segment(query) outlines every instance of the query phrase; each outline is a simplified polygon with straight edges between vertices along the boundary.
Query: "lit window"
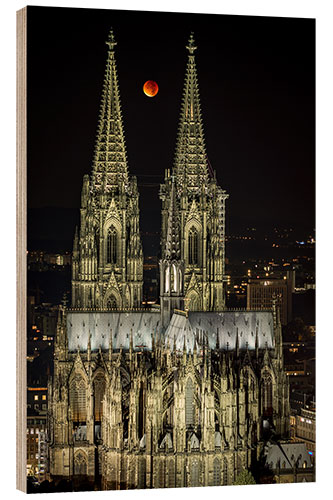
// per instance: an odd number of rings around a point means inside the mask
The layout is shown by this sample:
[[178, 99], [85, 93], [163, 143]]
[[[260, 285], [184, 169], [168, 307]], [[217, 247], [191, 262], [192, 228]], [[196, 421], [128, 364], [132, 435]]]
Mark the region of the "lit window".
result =
[[37, 401], [38, 401], [38, 394], [34, 395], [34, 400]]
[[108, 231], [107, 236], [107, 263], [116, 264], [117, 260], [117, 232], [113, 225], [111, 226]]
[[189, 258], [189, 264], [196, 265], [198, 264], [198, 234], [197, 230], [193, 227], [192, 227], [189, 232], [188, 244], [189, 250], [188, 248]]
[[42, 400], [46, 400], [46, 395], [42, 395]]
[[34, 434], [34, 430], [32, 427], [30, 430], [30, 434]]

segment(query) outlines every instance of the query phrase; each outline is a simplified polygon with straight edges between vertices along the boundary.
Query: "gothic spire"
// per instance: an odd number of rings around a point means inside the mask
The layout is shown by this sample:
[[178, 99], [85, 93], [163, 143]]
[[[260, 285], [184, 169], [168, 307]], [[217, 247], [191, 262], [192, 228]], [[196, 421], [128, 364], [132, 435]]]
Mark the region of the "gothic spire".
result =
[[78, 252], [79, 244], [79, 242], [78, 227], [76, 224], [75, 231], [73, 247], [73, 254]]
[[126, 149], [123, 129], [121, 107], [115, 56], [115, 50], [116, 42], [111, 28], [106, 44], [108, 47], [107, 61], [102, 94], [96, 144], [93, 164], [92, 183], [92, 188], [95, 193], [104, 193], [116, 191], [119, 188], [128, 186], [128, 171]]
[[168, 214], [167, 229], [167, 233], [165, 251], [165, 258], [169, 260], [178, 260], [180, 257], [180, 241], [179, 243], [180, 234], [179, 221], [177, 209], [177, 203], [174, 182], [174, 178], [172, 178], [172, 182], [171, 189], [169, 209]]
[[186, 185], [189, 191], [198, 192], [204, 183], [206, 185], [208, 178], [208, 168], [205, 148], [203, 127], [201, 115], [199, 91], [196, 66], [194, 52], [197, 49], [192, 32], [186, 47], [188, 51], [188, 58], [180, 117], [174, 165], [174, 172], [176, 176], [177, 184], [183, 187]]

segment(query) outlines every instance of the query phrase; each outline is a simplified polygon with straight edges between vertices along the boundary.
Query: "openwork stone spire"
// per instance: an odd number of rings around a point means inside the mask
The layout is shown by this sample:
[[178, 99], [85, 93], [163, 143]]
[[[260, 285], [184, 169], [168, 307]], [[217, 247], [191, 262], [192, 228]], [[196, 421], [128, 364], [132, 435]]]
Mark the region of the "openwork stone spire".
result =
[[81, 199], [81, 217], [79, 234], [75, 239], [73, 252], [72, 293], [72, 307], [83, 309], [126, 309], [140, 306], [142, 302], [143, 280], [143, 254], [139, 226], [139, 197], [136, 178], [128, 174], [125, 145], [120, 106], [120, 100], [114, 51], [116, 43], [111, 29], [107, 43], [108, 52], [94, 160], [92, 175], [84, 175]]
[[111, 29], [107, 43], [108, 47], [108, 55], [103, 87], [97, 136], [93, 165], [92, 184], [93, 193], [106, 193], [115, 191], [119, 188], [124, 187], [126, 191], [128, 187], [128, 169], [125, 143], [122, 120], [122, 116], [115, 55], [114, 49], [116, 44], [112, 29]]
[[174, 165], [174, 171], [177, 181], [177, 188], [186, 187], [192, 192], [198, 192], [203, 184], [207, 184], [208, 180], [208, 171], [207, 158], [205, 148], [203, 127], [201, 115], [199, 91], [196, 66], [194, 52], [197, 48], [192, 33], [186, 47], [189, 53], [188, 58], [180, 117], [179, 126]]
[[[181, 262], [183, 267], [182, 278], [182, 295], [188, 311], [222, 311], [225, 306], [224, 274], [225, 264], [225, 201], [228, 197], [227, 193], [217, 184], [217, 180], [209, 164], [205, 148], [195, 57], [196, 44], [192, 33], [187, 44], [188, 57], [175, 158], [171, 176], [170, 169], [166, 169], [165, 183], [161, 185], [160, 196], [162, 203], [162, 220], [161, 243], [163, 259], [167, 259], [177, 240], [175, 236], [179, 230], [179, 239], [180, 254], [178, 258], [170, 259], [167, 262]], [[161, 304], [166, 300], [168, 286], [165, 290], [161, 288]], [[175, 205], [177, 210], [179, 229], [175, 221]], [[168, 285], [167, 274], [165, 279], [159, 282]], [[161, 274], [168, 269], [161, 266]]]

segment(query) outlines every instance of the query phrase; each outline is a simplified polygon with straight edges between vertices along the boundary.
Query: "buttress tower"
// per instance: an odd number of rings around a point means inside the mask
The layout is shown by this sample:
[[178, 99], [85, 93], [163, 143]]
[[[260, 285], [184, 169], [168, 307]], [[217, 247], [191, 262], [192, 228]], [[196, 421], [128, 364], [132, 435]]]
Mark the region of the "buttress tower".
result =
[[80, 222], [80, 231], [76, 230], [73, 249], [72, 278], [72, 308], [122, 309], [139, 307], [142, 301], [143, 277], [143, 257], [142, 244], [139, 231], [139, 197], [136, 178], [129, 176], [123, 126], [115, 56], [115, 39], [111, 29], [107, 43], [108, 51], [96, 143], [91, 176], [84, 175], [81, 199]]
[[174, 178], [170, 180], [171, 184], [170, 195], [169, 200], [165, 200], [168, 215], [167, 220], [165, 245], [162, 248], [162, 257], [159, 263], [160, 269], [160, 291], [161, 317], [163, 327], [167, 327], [175, 309], [184, 309], [183, 281], [184, 271], [184, 262], [181, 258], [179, 213]]
[[[225, 201], [229, 195], [217, 184], [216, 175], [212, 170], [206, 153], [195, 57], [194, 53], [196, 49], [194, 38], [192, 33], [187, 44], [188, 58], [174, 162], [171, 176], [170, 169], [166, 169], [165, 182], [161, 185], [160, 196], [162, 203], [162, 219], [161, 238], [162, 258], [166, 248], [170, 229], [170, 207], [179, 221], [179, 262], [183, 263], [184, 268], [182, 288], [185, 309], [201, 311], [218, 311], [223, 309], [225, 305], [224, 283], [225, 265]], [[173, 183], [176, 191], [175, 201], [171, 203], [172, 195]], [[165, 283], [165, 277], [161, 274], [161, 283]], [[162, 300], [163, 290], [161, 290], [161, 307], [163, 308]]]

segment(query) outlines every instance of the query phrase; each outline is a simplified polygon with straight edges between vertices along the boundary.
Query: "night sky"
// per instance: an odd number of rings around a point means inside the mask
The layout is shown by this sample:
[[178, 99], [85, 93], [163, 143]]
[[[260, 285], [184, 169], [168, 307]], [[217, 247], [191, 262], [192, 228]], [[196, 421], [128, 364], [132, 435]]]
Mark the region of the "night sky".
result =
[[[275, 226], [290, 227], [311, 231], [315, 222], [315, 20], [196, 14], [179, 14], [83, 9], [28, 7], [28, 246], [36, 245], [36, 241], [63, 239], [70, 249], [75, 224], [79, 217], [80, 197], [83, 175], [91, 171], [107, 52], [105, 42], [112, 26], [117, 41], [116, 56], [129, 168], [129, 172], [138, 177], [140, 196], [141, 230], [158, 232], [160, 223], [159, 183], [163, 181], [165, 168], [172, 168], [187, 58], [186, 42], [192, 30], [197, 44], [196, 59], [207, 153], [220, 185], [230, 194], [227, 203], [227, 232], [238, 231], [247, 226], [261, 228], [264, 232]], [[147, 98], [142, 91], [142, 84], [149, 79], [157, 81], [160, 89], [156, 98]]]

